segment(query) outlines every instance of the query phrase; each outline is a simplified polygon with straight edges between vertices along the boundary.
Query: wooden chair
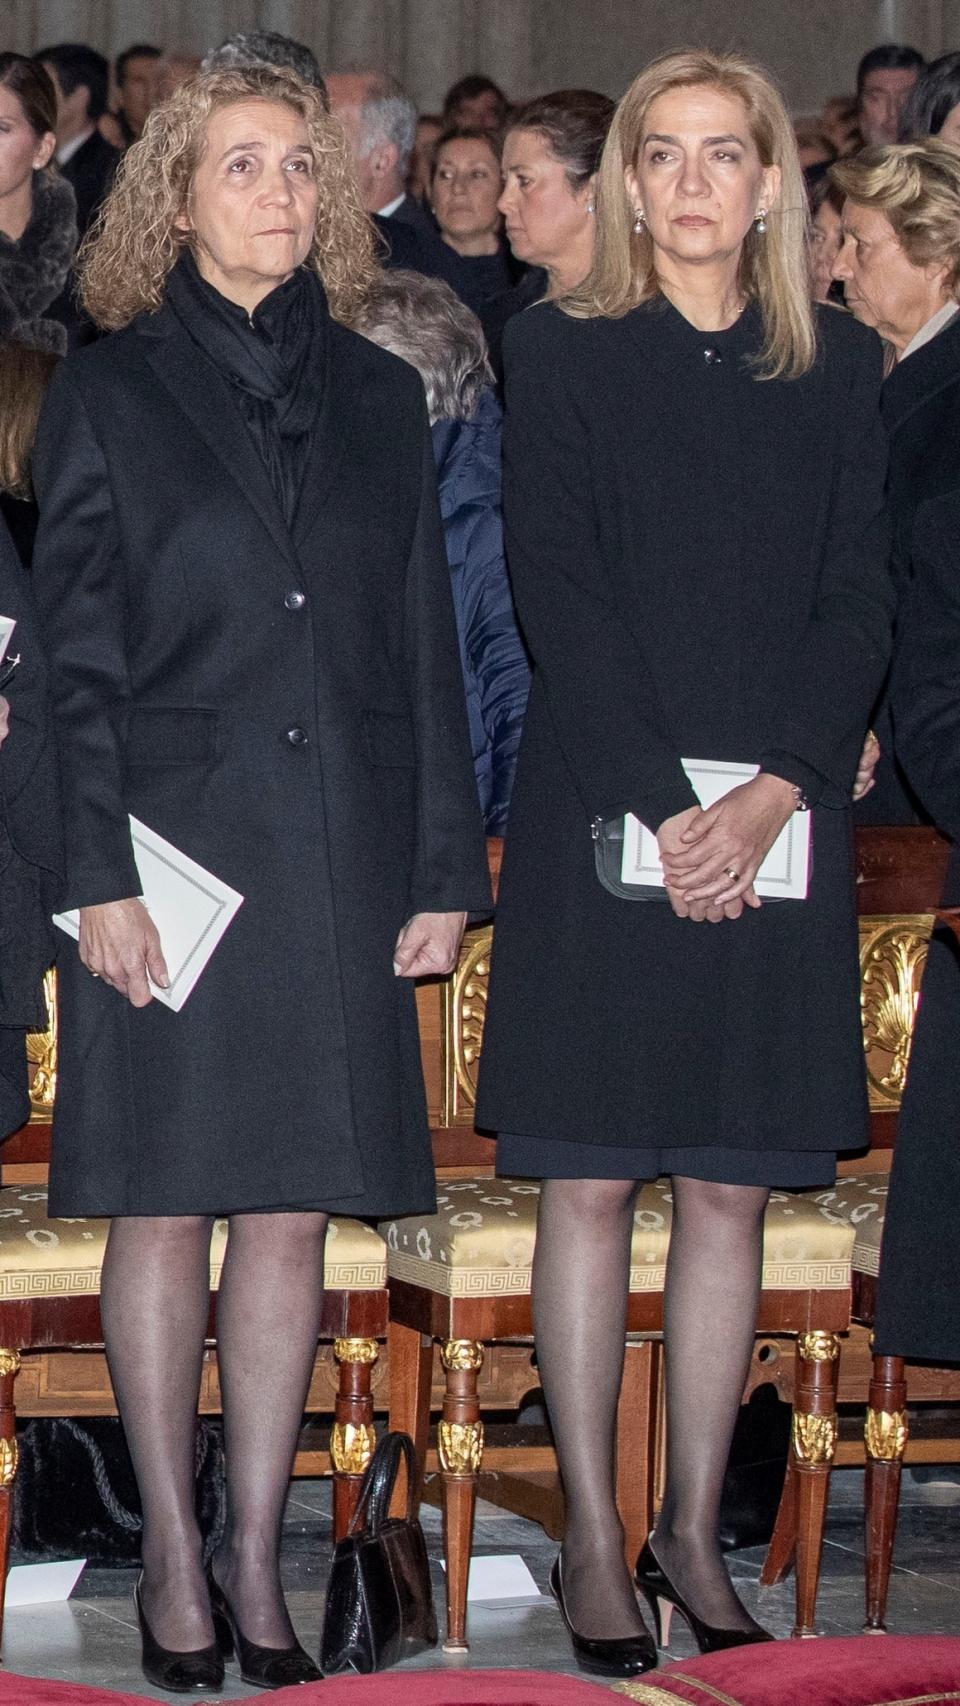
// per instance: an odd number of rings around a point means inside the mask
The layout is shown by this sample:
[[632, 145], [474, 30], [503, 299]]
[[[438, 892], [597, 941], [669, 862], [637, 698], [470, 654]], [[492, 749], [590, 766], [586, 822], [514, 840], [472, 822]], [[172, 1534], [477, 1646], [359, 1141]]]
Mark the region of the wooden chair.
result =
[[[20, 1414], [116, 1414], [103, 1359], [98, 1286], [109, 1222], [105, 1220], [52, 1220], [47, 1217], [45, 1180], [49, 1149], [49, 1123], [56, 1081], [55, 984], [49, 978], [50, 1029], [30, 1040], [35, 1118], [3, 1147], [0, 1187], [0, 1631], [2, 1635], [2, 1592], [8, 1564], [11, 1505], [17, 1473], [16, 1434], [18, 1379], [27, 1382]], [[334, 1409], [328, 1452], [311, 1449], [300, 1454], [295, 1473], [333, 1473], [335, 1536], [344, 1534], [353, 1510], [361, 1478], [374, 1446], [372, 1378], [387, 1327], [385, 1242], [373, 1229], [351, 1219], [331, 1220], [325, 1252], [326, 1285], [319, 1337], [327, 1352], [319, 1356], [307, 1408]], [[216, 1296], [226, 1243], [226, 1222], [215, 1226], [211, 1249], [211, 1297], [202, 1409], [220, 1409], [215, 1360]]]
[[903, 1462], [960, 1462], [960, 1437], [929, 1433], [911, 1442], [907, 1405], [919, 1406], [960, 1400], [960, 1371], [904, 1364], [903, 1359], [875, 1356], [870, 1345], [888, 1180], [900, 1104], [908, 1069], [913, 1026], [929, 938], [942, 894], [950, 846], [933, 828], [863, 828], [856, 835], [863, 1020], [871, 1112], [870, 1148], [867, 1156], [841, 1166], [836, 1190], [819, 1198], [832, 1211], [843, 1215], [853, 1227], [853, 1319], [859, 1327], [859, 1358], [845, 1356], [849, 1384], [841, 1396], [867, 1403], [860, 1461], [865, 1455], [865, 1585], [867, 1630], [884, 1629]]
[[[415, 1438], [421, 1482], [426, 1466], [430, 1409], [439, 1407], [438, 1447], [447, 1573], [447, 1640], [452, 1651], [464, 1648], [467, 1578], [474, 1508], [481, 1469], [497, 1468], [497, 1500], [562, 1532], [562, 1502], [556, 1488], [556, 1459], [549, 1446], [485, 1449], [481, 1410], [500, 1407], [483, 1385], [485, 1369], [508, 1349], [524, 1363], [527, 1390], [538, 1385], [531, 1352], [530, 1273], [539, 1190], [532, 1182], [493, 1179], [494, 1145], [472, 1129], [473, 1107], [482, 1042], [492, 927], [469, 931], [453, 978], [421, 991], [421, 1030], [438, 1168], [439, 1213], [382, 1224], [388, 1245], [390, 1422]], [[850, 1323], [852, 1226], [804, 1194], [776, 1193], [768, 1212], [758, 1346], [749, 1391], [776, 1367], [778, 1382], [795, 1401], [794, 1454], [801, 1473], [780, 1529], [779, 1573], [797, 1557], [797, 1633], [812, 1633], [830, 1468], [837, 1436], [836, 1405], [840, 1339]], [[618, 1414], [618, 1498], [631, 1565], [652, 1521], [659, 1451], [660, 1357], [663, 1282], [671, 1212], [667, 1182], [645, 1186], [636, 1206], [624, 1380]], [[794, 1374], [784, 1354], [786, 1338], [795, 1340]], [[491, 842], [491, 871], [497, 881], [500, 846]]]

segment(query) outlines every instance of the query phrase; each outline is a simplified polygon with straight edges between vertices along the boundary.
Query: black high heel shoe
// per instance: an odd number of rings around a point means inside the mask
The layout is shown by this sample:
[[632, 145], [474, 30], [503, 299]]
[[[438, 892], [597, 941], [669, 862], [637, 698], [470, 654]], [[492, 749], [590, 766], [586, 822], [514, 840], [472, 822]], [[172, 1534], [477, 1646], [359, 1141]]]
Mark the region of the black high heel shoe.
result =
[[581, 1636], [573, 1627], [567, 1613], [563, 1593], [560, 1558], [558, 1554], [551, 1571], [549, 1584], [570, 1637], [578, 1667], [585, 1672], [596, 1675], [620, 1677], [641, 1674], [654, 1668], [657, 1663], [657, 1651], [652, 1637], [644, 1630], [643, 1634], [618, 1638], [589, 1638]]
[[658, 1562], [648, 1538], [637, 1560], [634, 1578], [653, 1615], [658, 1646], [662, 1649], [668, 1645], [670, 1628], [674, 1610], [679, 1611], [688, 1624], [701, 1654], [732, 1648], [741, 1645], [771, 1642], [776, 1638], [755, 1622], [752, 1629], [721, 1628], [707, 1624], [694, 1613], [674, 1587]]
[[190, 1651], [167, 1650], [155, 1640], [144, 1613], [141, 1590], [142, 1574], [134, 1590], [134, 1600], [142, 1641], [142, 1669], [146, 1680], [155, 1686], [173, 1692], [205, 1691], [215, 1693], [220, 1691], [226, 1678], [223, 1659], [217, 1643]]
[[287, 1648], [261, 1646], [248, 1640], [240, 1630], [227, 1599], [211, 1574], [209, 1578], [211, 1606], [220, 1654], [227, 1659], [235, 1652], [239, 1661], [241, 1680], [248, 1684], [266, 1689], [276, 1689], [323, 1680], [321, 1671], [298, 1642]]

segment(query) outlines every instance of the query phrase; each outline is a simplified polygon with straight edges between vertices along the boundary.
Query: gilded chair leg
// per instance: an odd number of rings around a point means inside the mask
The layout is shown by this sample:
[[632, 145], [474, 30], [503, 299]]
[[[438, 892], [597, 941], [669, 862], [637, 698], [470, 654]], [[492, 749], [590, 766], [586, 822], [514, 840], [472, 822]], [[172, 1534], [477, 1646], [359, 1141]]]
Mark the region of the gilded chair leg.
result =
[[446, 1377], [442, 1416], [438, 1430], [438, 1449], [442, 1474], [444, 1555], [446, 1564], [447, 1632], [444, 1650], [450, 1652], [466, 1651], [466, 1601], [478, 1474], [483, 1452], [483, 1425], [479, 1415], [478, 1376], [483, 1360], [483, 1346], [473, 1339], [447, 1340], [442, 1347], [442, 1359]]
[[[416, 1330], [391, 1319], [388, 1330], [389, 1401], [389, 1428], [407, 1433], [413, 1441], [416, 1459], [416, 1480], [413, 1492], [413, 1503], [418, 1509], [421, 1499], [428, 1440], [433, 1362], [433, 1340]], [[407, 1493], [399, 1476], [390, 1508], [390, 1516], [400, 1516], [406, 1511]]]
[[625, 1554], [628, 1566], [632, 1572], [639, 1552], [653, 1525], [658, 1403], [662, 1361], [662, 1344], [659, 1340], [649, 1339], [626, 1345], [623, 1378], [617, 1416], [616, 1472], [617, 1504], [624, 1531]]
[[13, 1493], [18, 1463], [14, 1382], [21, 1365], [20, 1355], [16, 1350], [0, 1349], [0, 1640], [2, 1640], [3, 1612], [8, 1566]]
[[797, 1477], [796, 1614], [795, 1639], [815, 1636], [815, 1613], [831, 1467], [835, 1452], [837, 1432], [836, 1408], [840, 1343], [835, 1334], [814, 1330], [800, 1335], [797, 1345], [797, 1373], [792, 1432], [792, 1451]]
[[371, 1387], [371, 1370], [380, 1353], [376, 1340], [360, 1338], [342, 1338], [335, 1341], [334, 1352], [338, 1365], [338, 1387], [335, 1402], [335, 1416], [330, 1445], [334, 1485], [333, 1512], [335, 1541], [344, 1537], [355, 1508], [361, 1479], [376, 1444]]
[[908, 1433], [904, 1363], [902, 1358], [874, 1356], [865, 1425], [866, 1473], [865, 1481], [866, 1631], [884, 1630], [887, 1597], [892, 1563], [902, 1468]]
[[798, 1519], [798, 1473], [791, 1446], [788, 1451], [788, 1458], [783, 1488], [773, 1531], [759, 1579], [761, 1586], [776, 1585], [785, 1578], [793, 1565], [796, 1554]]

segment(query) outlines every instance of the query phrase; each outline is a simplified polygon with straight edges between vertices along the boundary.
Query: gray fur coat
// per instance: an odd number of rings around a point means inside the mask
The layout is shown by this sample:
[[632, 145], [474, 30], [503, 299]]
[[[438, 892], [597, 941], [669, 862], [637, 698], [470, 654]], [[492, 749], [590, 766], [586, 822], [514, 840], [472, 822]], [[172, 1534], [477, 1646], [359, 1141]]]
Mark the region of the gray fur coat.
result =
[[44, 317], [44, 311], [61, 294], [67, 280], [78, 242], [74, 189], [64, 178], [41, 170], [33, 173], [33, 210], [30, 222], [17, 242], [0, 232], [0, 339], [65, 355], [67, 346], [67, 331], [57, 321]]

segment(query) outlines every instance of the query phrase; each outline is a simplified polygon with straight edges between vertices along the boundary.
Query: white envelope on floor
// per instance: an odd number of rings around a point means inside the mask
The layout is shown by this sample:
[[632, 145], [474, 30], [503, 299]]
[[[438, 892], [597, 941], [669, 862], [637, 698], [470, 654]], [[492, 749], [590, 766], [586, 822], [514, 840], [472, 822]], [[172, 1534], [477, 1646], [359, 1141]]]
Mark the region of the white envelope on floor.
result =
[[[141, 881], [143, 901], [157, 927], [170, 979], [170, 986], [166, 991], [150, 983], [155, 999], [178, 1012], [183, 1006], [243, 901], [244, 897], [135, 818], [129, 818], [136, 862]], [[54, 923], [73, 937], [79, 939], [79, 916], [76, 910], [54, 916]]]
[[[809, 877], [811, 813], [805, 811], [793, 813], [767, 855], [754, 882], [755, 891], [759, 898], [802, 899], [806, 897]], [[625, 816], [621, 876], [622, 883], [663, 888], [663, 875], [656, 835], [645, 827], [632, 813]], [[702, 807], [706, 809], [734, 788], [758, 774], [759, 766], [730, 762], [685, 760], [683, 766]]]

